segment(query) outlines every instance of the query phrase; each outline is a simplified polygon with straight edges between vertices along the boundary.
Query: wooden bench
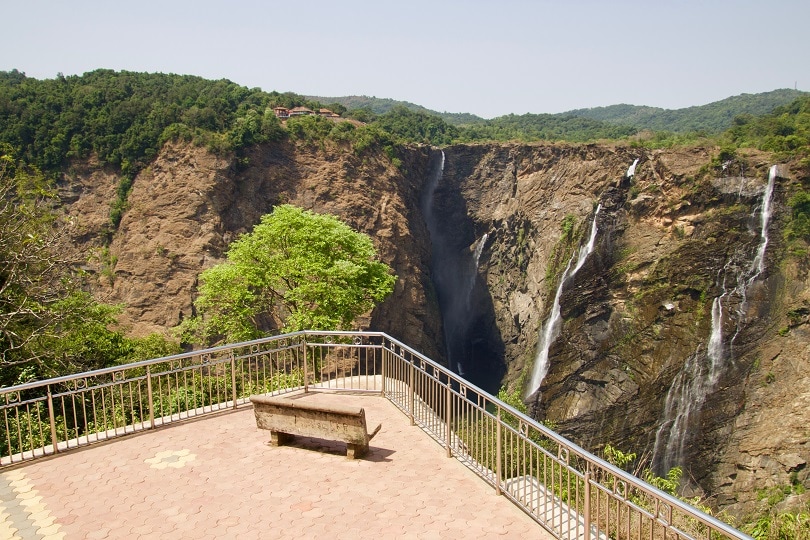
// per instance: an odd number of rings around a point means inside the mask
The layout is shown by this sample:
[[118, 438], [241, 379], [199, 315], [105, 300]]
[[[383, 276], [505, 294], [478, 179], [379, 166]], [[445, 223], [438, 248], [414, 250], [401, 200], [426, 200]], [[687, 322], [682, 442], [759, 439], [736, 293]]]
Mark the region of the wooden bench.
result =
[[283, 445], [295, 435], [341, 441], [347, 443], [347, 458], [352, 459], [364, 455], [368, 450], [369, 441], [381, 430], [381, 423], [371, 433], [367, 432], [364, 408], [317, 405], [289, 399], [259, 395], [250, 397], [254, 410], [258, 428], [271, 430], [271, 446]]

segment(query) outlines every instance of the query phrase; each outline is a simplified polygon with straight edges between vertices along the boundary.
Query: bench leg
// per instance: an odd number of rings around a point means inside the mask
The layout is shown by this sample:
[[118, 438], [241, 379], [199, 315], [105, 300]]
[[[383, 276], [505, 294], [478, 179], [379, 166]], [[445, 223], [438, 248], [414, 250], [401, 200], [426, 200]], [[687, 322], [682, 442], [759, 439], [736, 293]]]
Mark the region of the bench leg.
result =
[[271, 435], [270, 444], [272, 446], [279, 446], [283, 445], [292, 440], [292, 435], [286, 433], [271, 431]]
[[353, 459], [361, 457], [367, 453], [368, 449], [368, 445], [359, 444], [347, 443], [347, 459]]

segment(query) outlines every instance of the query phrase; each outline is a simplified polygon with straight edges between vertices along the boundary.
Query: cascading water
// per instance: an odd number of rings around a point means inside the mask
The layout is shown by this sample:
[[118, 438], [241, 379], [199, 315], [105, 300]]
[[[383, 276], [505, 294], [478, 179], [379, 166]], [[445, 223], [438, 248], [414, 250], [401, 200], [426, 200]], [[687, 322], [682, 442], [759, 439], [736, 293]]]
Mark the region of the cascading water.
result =
[[475, 286], [481, 256], [488, 237], [488, 232], [483, 235], [476, 245], [474, 252], [472, 270], [467, 279], [467, 308], [470, 309], [471, 305], [472, 296]]
[[497, 392], [503, 375], [503, 345], [495, 325], [494, 309], [485, 290], [485, 282], [479, 278], [478, 270], [490, 235], [487, 233], [476, 239], [473, 222], [468, 218], [459, 192], [453, 185], [444, 185], [445, 153], [433, 153], [430, 172], [421, 195], [420, 205], [431, 241], [431, 277], [442, 319], [445, 347], [445, 355], [449, 368], [485, 390]]
[[[586, 258], [593, 251], [597, 234], [597, 217], [601, 208], [601, 203], [595, 211], [588, 242], [584, 245], [570, 258], [557, 288], [549, 317], [542, 329], [538, 346], [538, 350], [535, 360], [529, 386], [529, 390], [526, 397], [536, 393], [548, 372], [549, 366], [548, 357], [550, 346], [559, 336], [561, 324], [560, 307], [560, 299], [566, 282], [572, 279], [585, 263]], [[570, 270], [576, 256], [577, 261], [572, 270]]]
[[633, 178], [635, 175], [635, 170], [637, 165], [639, 161], [639, 158], [636, 158], [632, 164], [629, 167], [625, 175], [626, 178], [629, 179]]
[[772, 212], [771, 207], [771, 203], [776, 177], [778, 170], [777, 166], [774, 165], [770, 167], [768, 183], [763, 198], [763, 202], [760, 217], [761, 228], [760, 243], [756, 256], [752, 264], [752, 270], [753, 274], [748, 282], [752, 282], [764, 271], [765, 259], [765, 252], [769, 241], [768, 232], [768, 227]]
[[[711, 331], [705, 351], [700, 347], [689, 357], [671, 385], [666, 398], [661, 425], [657, 431], [653, 452], [654, 464], [657, 474], [664, 474], [673, 467], [684, 464], [685, 450], [699, 423], [698, 415], [706, 399], [713, 390], [723, 374], [733, 360], [733, 344], [745, 320], [748, 288], [756, 281], [765, 269], [765, 254], [768, 243], [768, 227], [771, 215], [771, 206], [777, 167], [772, 165], [760, 210], [760, 241], [751, 264], [740, 263], [741, 251], [735, 251], [718, 276], [718, 284], [722, 293], [713, 300], [711, 315]], [[736, 314], [736, 320], [727, 320], [728, 309], [723, 306], [733, 300], [739, 302], [740, 309], [730, 311]], [[734, 325], [734, 336], [726, 343], [723, 330], [726, 325]], [[727, 282], [731, 276], [736, 284], [732, 289], [728, 289]]]

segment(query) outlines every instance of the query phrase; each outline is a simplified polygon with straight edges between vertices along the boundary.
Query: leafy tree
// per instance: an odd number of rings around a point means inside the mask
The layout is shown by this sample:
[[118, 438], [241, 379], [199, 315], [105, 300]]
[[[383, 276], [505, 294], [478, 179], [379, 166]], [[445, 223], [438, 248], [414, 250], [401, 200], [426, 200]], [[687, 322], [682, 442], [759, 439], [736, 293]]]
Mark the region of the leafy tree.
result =
[[209, 342], [221, 339], [230, 342], [254, 338], [268, 330], [294, 331], [306, 329], [333, 330], [350, 328], [356, 317], [366, 312], [392, 292], [396, 277], [389, 272], [389, 267], [378, 261], [370, 237], [353, 230], [333, 216], [317, 214], [288, 205], [281, 205], [264, 217], [251, 233], [242, 236], [229, 246], [226, 262], [204, 271], [200, 276], [199, 296], [194, 303], [199, 316], [187, 320], [181, 329], [188, 342], [197, 339]]
[[808, 156], [810, 145], [810, 96], [799, 98], [787, 105], [776, 108], [771, 114], [759, 117], [748, 115], [740, 116], [734, 119], [733, 126], [724, 134], [724, 138], [737, 147], [747, 146], [775, 152], [782, 152], [788, 155]]

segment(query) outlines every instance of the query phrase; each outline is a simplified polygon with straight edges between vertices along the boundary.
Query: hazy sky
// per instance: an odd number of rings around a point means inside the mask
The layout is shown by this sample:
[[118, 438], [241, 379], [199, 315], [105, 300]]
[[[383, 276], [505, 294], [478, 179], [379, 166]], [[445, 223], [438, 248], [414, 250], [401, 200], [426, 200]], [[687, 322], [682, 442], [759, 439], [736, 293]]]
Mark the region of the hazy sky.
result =
[[79, 74], [99, 68], [198, 75], [210, 79], [226, 78], [244, 86], [322, 96], [365, 95], [409, 101], [438, 111], [469, 112], [488, 118], [510, 113], [555, 113], [573, 109], [624, 103], [673, 108], [704, 104], [734, 95], [795, 87], [810, 91], [810, 0], [721, 0], [584, 0], [398, 1], [375, 0], [311, 1], [210, 0], [70, 1], [13, 0], [3, 2], [0, 38], [0, 70], [18, 69], [35, 78], [53, 78], [58, 73]]

